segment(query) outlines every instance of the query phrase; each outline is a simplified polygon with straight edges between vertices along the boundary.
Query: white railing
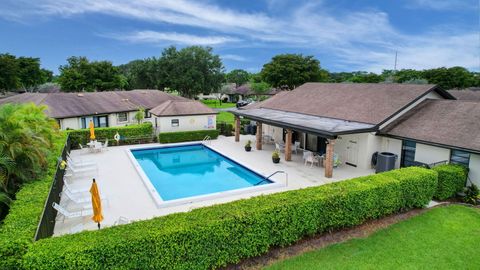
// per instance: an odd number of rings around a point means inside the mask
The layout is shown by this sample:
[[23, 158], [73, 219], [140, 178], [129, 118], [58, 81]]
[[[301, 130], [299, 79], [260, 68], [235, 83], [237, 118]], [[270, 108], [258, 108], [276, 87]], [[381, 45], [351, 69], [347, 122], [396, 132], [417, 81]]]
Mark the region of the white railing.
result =
[[206, 135], [202, 141], [202, 144], [207, 145], [211, 145], [211, 138], [208, 134], [207, 137]]
[[287, 173], [284, 171], [276, 171], [270, 175], [257, 183], [254, 185], [256, 186], [265, 181], [268, 181], [270, 178], [278, 173], [283, 173], [285, 176], [285, 185], [288, 186], [288, 173]]

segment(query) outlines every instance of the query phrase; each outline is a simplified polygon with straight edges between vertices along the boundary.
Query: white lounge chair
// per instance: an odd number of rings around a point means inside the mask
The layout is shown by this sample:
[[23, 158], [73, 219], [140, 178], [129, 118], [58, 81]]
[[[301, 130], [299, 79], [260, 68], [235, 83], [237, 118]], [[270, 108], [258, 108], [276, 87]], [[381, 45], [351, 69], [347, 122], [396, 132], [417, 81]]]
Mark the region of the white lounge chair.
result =
[[[91, 201], [91, 194], [86, 192], [80, 193], [73, 193], [67, 188], [66, 188], [62, 191], [61, 196], [65, 196], [71, 201], [75, 203], [76, 205], [81, 206], [82, 209], [88, 209], [92, 208]], [[101, 196], [101, 198], [102, 204], [107, 205], [108, 201], [105, 197]]]
[[128, 218], [121, 216], [120, 216], [117, 221], [114, 222], [114, 225], [118, 225], [127, 224], [131, 222]]
[[75, 188], [70, 185], [67, 181], [64, 181], [64, 188], [69, 190], [70, 193], [74, 194], [89, 193], [89, 191], [90, 187], [84, 186], [86, 187], [79, 188]]
[[[53, 202], [52, 206], [57, 212], [59, 214], [63, 217], [62, 222], [66, 219], [65, 218], [69, 219], [73, 218], [84, 217], [92, 215], [93, 213], [92, 209], [86, 209], [73, 212], [71, 212], [67, 210], [58, 204], [54, 202]], [[58, 219], [58, 214], [57, 217]]]
[[68, 163], [67, 161], [67, 167], [66, 174], [64, 174], [68, 177], [80, 175], [84, 174], [95, 175], [98, 173], [98, 167], [95, 165], [86, 166], [80, 167], [73, 164], [74, 163]]
[[67, 155], [67, 165], [70, 164], [72, 164], [77, 167], [92, 167], [97, 166], [97, 163], [90, 161], [85, 161], [81, 159], [77, 159], [73, 160], [70, 155]]

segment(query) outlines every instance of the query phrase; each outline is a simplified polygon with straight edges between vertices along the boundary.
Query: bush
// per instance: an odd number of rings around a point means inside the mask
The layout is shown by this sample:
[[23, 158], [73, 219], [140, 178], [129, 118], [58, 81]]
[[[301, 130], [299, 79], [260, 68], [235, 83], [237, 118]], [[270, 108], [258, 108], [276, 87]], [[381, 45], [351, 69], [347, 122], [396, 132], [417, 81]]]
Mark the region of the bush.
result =
[[219, 134], [221, 135], [228, 136], [232, 136], [233, 129], [233, 125], [229, 123], [224, 122], [221, 122], [217, 123], [217, 129], [219, 130]]
[[57, 161], [57, 157], [61, 156], [62, 151], [65, 143], [66, 136], [63, 136], [54, 142], [54, 150], [49, 157], [49, 165], [48, 170], [43, 177], [22, 186], [20, 190], [16, 193], [16, 198], [11, 205], [9, 213], [6, 217], [3, 224], [0, 228], [0, 264], [0, 269], [18, 269], [20, 266], [21, 258], [32, 244], [37, 227], [39, 223], [46, 199], [47, 199], [52, 182], [56, 169]]
[[444, 165], [440, 165], [433, 168], [438, 174], [438, 185], [437, 190], [434, 196], [436, 199], [443, 200], [450, 198], [455, 196], [457, 192], [461, 192], [465, 186], [466, 182], [467, 174], [467, 169], [461, 165], [449, 164]]
[[216, 268], [267, 252], [270, 247], [289, 245], [305, 236], [361, 224], [367, 220], [376, 218], [416, 206], [425, 206], [429, 201], [436, 188], [436, 173], [432, 170], [417, 168], [406, 168], [394, 173], [372, 175], [326, 185], [256, 197], [224, 204], [196, 209], [186, 213], [178, 213], [126, 225], [107, 228], [97, 231], [93, 231], [41, 240], [35, 243], [24, 257], [23, 266], [29, 269], [108, 269], [112, 268], [139, 269], [207, 269]]
[[173, 143], [180, 142], [195, 141], [199, 141], [203, 140], [206, 136], [210, 136], [211, 139], [215, 139], [219, 136], [219, 131], [217, 130], [201, 130], [197, 131], [193, 131], [175, 132], [168, 132], [160, 133], [158, 137], [158, 142], [161, 143]]
[[[121, 126], [117, 127], [99, 128], [95, 128], [95, 135], [97, 140], [102, 141], [108, 140], [113, 143], [115, 134], [118, 132], [121, 137], [120, 144], [147, 143], [152, 141], [153, 137], [153, 128], [151, 122], [147, 122], [139, 125]], [[71, 130], [67, 131], [70, 135], [72, 146], [74, 149], [79, 147], [79, 144], [87, 144], [90, 140], [90, 133], [89, 129], [79, 129], [75, 130]]]

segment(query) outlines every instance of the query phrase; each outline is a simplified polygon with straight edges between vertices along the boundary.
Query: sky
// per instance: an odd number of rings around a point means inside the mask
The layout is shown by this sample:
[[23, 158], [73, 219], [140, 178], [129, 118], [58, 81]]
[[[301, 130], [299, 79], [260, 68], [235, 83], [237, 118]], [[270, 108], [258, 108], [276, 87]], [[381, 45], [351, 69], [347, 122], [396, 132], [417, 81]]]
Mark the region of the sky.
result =
[[173, 45], [179, 48], [194, 45], [209, 46], [222, 58], [226, 71], [239, 68], [256, 73], [275, 55], [285, 53], [296, 53], [315, 56], [321, 63], [321, 67], [335, 72], [364, 70], [378, 73], [385, 69], [394, 69], [396, 51], [398, 53], [397, 68], [425, 69], [440, 67], [462, 66], [474, 71], [480, 71], [480, 0], [379, 0], [375, 1], [359, 0], [321, 0], [315, 1], [259, 0], [255, 1], [227, 0], [73, 0], [0, 0], [0, 53], [9, 53], [19, 56], [40, 57], [42, 67], [58, 72], [58, 67], [66, 63], [66, 59], [71, 56], [85, 56], [92, 60], [108, 60], [118, 65], [137, 59], [159, 56], [164, 48]]

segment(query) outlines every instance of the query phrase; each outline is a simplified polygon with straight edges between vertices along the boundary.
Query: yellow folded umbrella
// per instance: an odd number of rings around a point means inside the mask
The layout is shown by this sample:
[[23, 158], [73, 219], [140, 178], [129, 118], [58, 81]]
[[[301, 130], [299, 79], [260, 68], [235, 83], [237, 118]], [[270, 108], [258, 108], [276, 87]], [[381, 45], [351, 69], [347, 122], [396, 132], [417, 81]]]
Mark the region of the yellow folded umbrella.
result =
[[91, 140], [95, 140], [94, 124], [92, 120], [91, 119], [89, 124], [90, 134], [90, 138]]
[[98, 227], [100, 230], [100, 223], [103, 219], [101, 201], [99, 192], [95, 179], [93, 179], [93, 182], [91, 187], [90, 190], [92, 201], [93, 214], [92, 219], [94, 222], [98, 223]]

